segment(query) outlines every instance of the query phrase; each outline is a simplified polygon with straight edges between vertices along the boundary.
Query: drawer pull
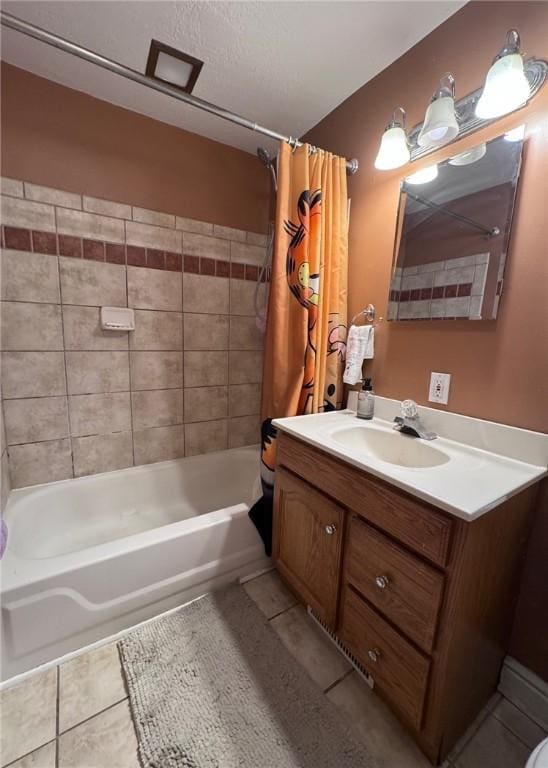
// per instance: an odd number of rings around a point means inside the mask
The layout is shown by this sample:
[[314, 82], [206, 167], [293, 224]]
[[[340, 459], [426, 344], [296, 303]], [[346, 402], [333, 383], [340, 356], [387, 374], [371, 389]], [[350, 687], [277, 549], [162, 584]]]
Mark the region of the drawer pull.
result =
[[325, 532], [327, 535], [331, 535], [335, 534], [337, 530], [337, 526], [334, 524], [328, 524], [325, 528]]
[[375, 582], [376, 586], [380, 589], [384, 589], [389, 585], [389, 581], [387, 577], [383, 575], [380, 575], [375, 578]]
[[367, 651], [367, 654], [369, 658], [373, 663], [377, 663], [378, 659], [380, 658], [381, 652], [376, 648]]

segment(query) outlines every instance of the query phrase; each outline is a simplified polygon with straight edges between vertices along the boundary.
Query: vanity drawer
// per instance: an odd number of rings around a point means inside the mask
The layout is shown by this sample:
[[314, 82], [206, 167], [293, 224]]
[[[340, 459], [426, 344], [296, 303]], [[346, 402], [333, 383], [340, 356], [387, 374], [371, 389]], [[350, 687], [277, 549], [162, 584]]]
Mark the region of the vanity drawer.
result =
[[453, 523], [451, 518], [401, 492], [392, 491], [386, 483], [378, 480], [364, 471], [353, 466], [282, 432], [278, 439], [278, 462], [316, 487], [434, 563], [444, 566], [448, 563], [450, 541]]
[[349, 528], [345, 566], [347, 580], [405, 634], [427, 652], [431, 652], [443, 593], [444, 576], [393, 542], [357, 517], [353, 517]]
[[342, 603], [342, 621], [338, 634], [343, 642], [372, 677], [379, 689], [408, 722], [418, 730], [421, 725], [430, 664], [429, 659], [419, 652], [371, 608], [349, 587], [345, 585]]

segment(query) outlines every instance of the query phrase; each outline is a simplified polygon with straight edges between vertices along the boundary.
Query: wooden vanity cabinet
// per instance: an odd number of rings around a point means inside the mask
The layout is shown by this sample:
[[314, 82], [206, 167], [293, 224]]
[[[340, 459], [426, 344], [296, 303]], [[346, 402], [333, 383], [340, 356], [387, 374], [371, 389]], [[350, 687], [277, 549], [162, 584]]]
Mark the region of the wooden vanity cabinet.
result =
[[409, 728], [432, 764], [440, 763], [496, 690], [500, 670], [507, 648], [536, 491], [536, 486], [527, 489], [471, 523], [461, 520], [388, 485], [365, 472], [282, 432], [279, 436], [274, 503], [273, 559], [284, 581], [335, 634], [374, 681], [376, 689]]

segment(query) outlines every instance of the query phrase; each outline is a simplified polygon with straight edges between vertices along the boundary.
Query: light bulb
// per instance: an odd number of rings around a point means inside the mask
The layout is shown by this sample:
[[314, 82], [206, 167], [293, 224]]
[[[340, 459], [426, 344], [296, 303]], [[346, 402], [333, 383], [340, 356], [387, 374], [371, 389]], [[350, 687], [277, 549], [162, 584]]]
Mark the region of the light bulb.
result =
[[434, 164], [418, 171], [405, 178], [406, 183], [414, 185], [425, 184], [437, 178], [438, 174], [438, 168], [437, 164]]
[[486, 143], [483, 143], [468, 150], [463, 151], [457, 155], [450, 158], [448, 162], [453, 166], [464, 166], [472, 164], [483, 158], [486, 153]]
[[507, 34], [504, 48], [499, 53], [487, 74], [484, 88], [475, 110], [476, 116], [482, 119], [493, 119], [509, 113], [522, 106], [526, 103], [530, 95], [530, 86], [524, 71], [523, 61], [519, 51], [520, 47], [519, 33], [515, 30], [510, 30]]

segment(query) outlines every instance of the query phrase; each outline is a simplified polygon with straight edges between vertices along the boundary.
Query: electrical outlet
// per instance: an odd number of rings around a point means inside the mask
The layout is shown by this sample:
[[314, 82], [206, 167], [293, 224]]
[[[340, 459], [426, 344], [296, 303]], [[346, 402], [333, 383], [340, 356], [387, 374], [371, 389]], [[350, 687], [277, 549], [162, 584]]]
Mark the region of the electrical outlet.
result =
[[442, 404], [447, 404], [448, 402], [451, 376], [450, 374], [433, 372], [431, 374], [429, 392], [429, 401]]

